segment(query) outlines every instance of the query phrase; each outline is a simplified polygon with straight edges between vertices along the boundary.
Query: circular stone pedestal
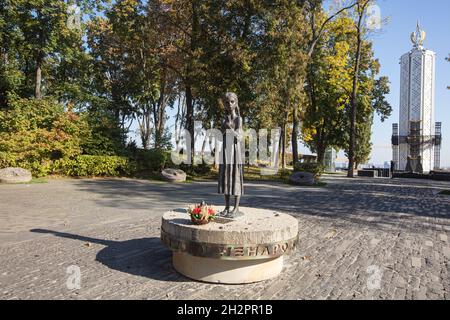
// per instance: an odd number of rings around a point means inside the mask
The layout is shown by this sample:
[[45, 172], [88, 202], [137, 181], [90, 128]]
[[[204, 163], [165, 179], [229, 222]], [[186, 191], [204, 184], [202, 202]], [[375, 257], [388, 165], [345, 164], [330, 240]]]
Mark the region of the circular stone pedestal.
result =
[[[292, 216], [268, 210], [249, 208], [240, 208], [245, 215], [234, 220], [221, 218], [206, 225], [198, 226], [192, 223], [185, 209], [179, 209], [167, 212], [163, 215], [161, 233], [161, 240], [167, 247], [173, 251], [173, 266], [180, 273], [192, 279], [206, 282], [232, 284], [252, 283], [269, 279], [275, 277], [281, 273], [283, 265], [283, 257], [296, 247], [298, 240], [298, 221]], [[214, 208], [219, 212], [224, 208]]]

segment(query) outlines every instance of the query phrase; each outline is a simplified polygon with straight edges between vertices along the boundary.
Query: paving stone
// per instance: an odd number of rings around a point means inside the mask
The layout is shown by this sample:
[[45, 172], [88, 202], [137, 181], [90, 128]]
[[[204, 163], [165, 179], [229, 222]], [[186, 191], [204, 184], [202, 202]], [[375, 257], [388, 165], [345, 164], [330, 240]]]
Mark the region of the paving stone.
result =
[[443, 253], [446, 258], [449, 259], [450, 259], [450, 247], [444, 247], [443, 249]]
[[411, 263], [412, 267], [421, 268], [422, 265], [421, 260], [420, 258], [415, 257], [411, 258], [412, 262]]
[[[434, 181], [353, 179], [327, 177], [322, 180], [328, 184], [325, 188], [304, 188], [276, 183], [246, 183], [246, 194], [241, 201], [243, 207], [256, 207], [292, 214], [299, 222], [300, 244], [296, 252], [287, 257], [282, 275], [275, 279], [255, 284], [232, 286], [206, 284], [192, 281], [178, 274], [171, 266], [171, 254], [159, 240], [162, 214], [169, 209], [183, 208], [192, 203], [223, 204], [223, 197], [215, 194], [216, 182], [175, 184], [128, 179], [52, 179], [46, 184], [16, 185], [0, 185], [0, 299], [267, 299], [449, 299], [450, 249], [446, 232], [450, 215], [450, 198], [433, 195], [435, 187], [450, 189], [450, 183]], [[70, 277], [74, 274], [71, 265], [80, 267], [81, 289], [70, 289]], [[375, 283], [380, 278], [380, 289], [369, 291], [368, 282]]]

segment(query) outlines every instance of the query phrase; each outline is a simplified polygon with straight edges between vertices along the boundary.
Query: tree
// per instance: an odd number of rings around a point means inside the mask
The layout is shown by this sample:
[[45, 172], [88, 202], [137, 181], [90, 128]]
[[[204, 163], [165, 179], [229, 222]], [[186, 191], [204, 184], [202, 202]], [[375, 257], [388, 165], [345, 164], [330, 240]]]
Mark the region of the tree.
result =
[[92, 106], [96, 108], [100, 106], [106, 108], [113, 118], [117, 126], [121, 128], [123, 136], [123, 144], [125, 144], [125, 136], [128, 131], [128, 122], [133, 116], [133, 106], [128, 98], [131, 90], [126, 74], [127, 68], [127, 54], [123, 51], [128, 48], [114, 32], [113, 25], [108, 18], [109, 11], [105, 17], [97, 17], [88, 23], [88, 28], [87, 39], [93, 59], [93, 67], [92, 92], [98, 99], [97, 105]]
[[357, 169], [359, 164], [365, 163], [369, 160], [372, 149], [372, 145], [371, 141], [373, 121], [375, 112], [380, 116], [382, 123], [392, 114], [392, 108], [385, 98], [390, 92], [388, 77], [380, 77], [379, 79], [370, 81], [372, 86], [368, 101], [368, 105], [365, 109], [362, 102], [360, 108], [358, 111], [358, 116], [359, 118], [356, 125], [355, 163], [355, 169]]
[[[357, 169], [359, 164], [367, 162], [370, 156], [372, 150], [371, 137], [374, 114], [376, 113], [380, 116], [381, 121], [385, 121], [392, 113], [392, 107], [386, 100], [386, 96], [390, 91], [388, 78], [384, 77], [376, 78], [380, 69], [380, 64], [373, 56], [373, 51], [371, 43], [367, 41], [363, 41], [361, 46], [360, 73], [358, 77], [358, 94], [356, 98], [357, 107], [355, 127], [355, 135], [354, 160], [353, 169]], [[350, 139], [348, 134], [347, 136], [348, 139], [344, 148], [348, 157], [350, 149]], [[347, 132], [351, 126], [349, 117], [346, 117], [348, 124], [346, 127]], [[352, 111], [348, 110], [349, 114]]]
[[[353, 0], [348, 2], [341, 2], [341, 5], [333, 12], [327, 15], [324, 15], [323, 10], [323, 0], [305, 0], [306, 8], [306, 18], [308, 22], [308, 26], [310, 27], [310, 36], [305, 48], [308, 59], [307, 64], [309, 64], [317, 45], [322, 38], [329, 24], [338, 17], [357, 5], [357, 0]], [[292, 140], [294, 159], [294, 163], [298, 163], [298, 129], [299, 123], [298, 110], [296, 105], [294, 105], [293, 124], [293, 131]], [[306, 83], [306, 78], [304, 80]]]
[[368, 7], [372, 2], [372, 0], [358, 0], [354, 13], [355, 11], [356, 51], [354, 59], [354, 64], [353, 81], [352, 90], [350, 98], [350, 118], [349, 141], [349, 153], [348, 151], [349, 162], [348, 177], [354, 177], [355, 149], [356, 132], [357, 110], [357, 100], [359, 77], [360, 69], [361, 53], [363, 38], [366, 32], [364, 28], [364, 24], [366, 16], [366, 11]]
[[33, 75], [32, 83], [34, 88], [34, 98], [41, 99], [44, 93], [43, 88], [48, 90], [47, 93], [51, 93], [52, 77], [54, 77], [58, 70], [58, 64], [72, 59], [76, 59], [76, 54], [80, 52], [81, 36], [79, 31], [75, 29], [71, 29], [67, 26], [68, 14], [68, 7], [66, 2], [54, 0], [50, 1], [36, 0], [17, 0], [14, 5], [17, 17], [16, 21], [18, 29], [20, 30], [23, 43], [20, 49], [20, 53], [24, 59], [29, 60], [24, 71], [28, 79]]
[[[308, 104], [304, 115], [303, 138], [307, 146], [318, 154], [318, 161], [323, 162], [325, 150], [329, 147], [345, 150], [348, 155], [349, 147], [350, 110], [349, 103], [353, 87], [355, 54], [352, 48], [356, 46], [356, 35], [353, 22], [348, 16], [344, 16], [330, 23], [324, 33], [322, 40], [318, 42], [310, 64], [308, 66], [306, 91], [308, 92]], [[355, 126], [355, 163], [366, 163], [371, 151], [371, 131], [375, 111], [383, 121], [390, 115], [392, 109], [385, 99], [385, 95], [389, 93], [389, 82], [386, 77], [376, 78], [380, 68], [379, 63], [374, 57], [371, 43], [364, 39], [361, 44], [361, 52], [358, 78], [357, 115]]]
[[352, 36], [352, 24], [348, 18], [342, 17], [330, 23], [328, 28], [324, 31], [322, 40], [318, 42], [307, 69], [307, 80], [305, 89], [308, 94], [308, 102], [305, 109], [302, 134], [304, 143], [313, 151], [317, 153], [319, 163], [323, 162], [326, 149], [329, 147], [342, 148], [345, 123], [345, 108], [348, 103], [351, 86], [351, 69], [348, 62], [350, 58], [350, 49], [349, 41]]
[[82, 105], [88, 93], [86, 89], [89, 61], [89, 56], [85, 51], [83, 39], [84, 26], [83, 22], [75, 28], [67, 24], [71, 14], [68, 7], [76, 2], [82, 10], [80, 15], [86, 14], [98, 7], [98, 0], [61, 1], [53, 0], [48, 1], [38, 0], [4, 0], [0, 5], [0, 40], [2, 44], [0, 51], [2, 63], [0, 70], [2, 74], [0, 85], [0, 101], [5, 107], [8, 94], [15, 95], [26, 98], [34, 97], [39, 99], [45, 96], [53, 97], [67, 106], [71, 103], [71, 107]]
[[[183, 92], [186, 105], [185, 122], [186, 128], [192, 137], [194, 137], [194, 123], [196, 96], [195, 87], [195, 81], [200, 80], [196, 76], [199, 66], [198, 53], [199, 55], [198, 45], [202, 40], [199, 36], [200, 31], [199, 26], [200, 12], [203, 5], [201, 1], [195, 0], [158, 0], [153, 3], [158, 9], [156, 10], [161, 26], [165, 27], [160, 29], [166, 40], [161, 48], [170, 52], [169, 59], [165, 60], [165, 66], [170, 70], [176, 74], [179, 90]], [[191, 155], [190, 163], [194, 163], [195, 147], [195, 140], [191, 139], [190, 151]]]
[[0, 67], [0, 109], [3, 109], [7, 107], [7, 95], [18, 91], [24, 80], [24, 76], [21, 71], [20, 68], [21, 61], [17, 58], [19, 54], [18, 46], [21, 35], [20, 31], [16, 27], [18, 22], [17, 11], [10, 0], [7, 0], [0, 3]]
[[286, 162], [285, 157], [287, 145], [287, 125], [290, 118], [292, 117], [293, 128], [292, 133], [292, 144], [294, 163], [298, 162], [298, 149], [297, 145], [298, 125], [298, 110], [303, 98], [303, 88], [305, 76], [305, 71], [308, 60], [304, 49], [307, 44], [306, 41], [308, 34], [303, 30], [307, 30], [304, 2], [294, 1], [281, 1], [277, 6], [275, 18], [272, 29], [268, 32], [272, 37], [275, 48], [273, 49], [276, 54], [275, 62], [276, 61], [274, 73], [272, 80], [276, 83], [279, 99], [275, 100], [279, 103], [277, 110], [280, 110], [282, 134], [281, 140], [282, 152], [282, 165], [284, 170]]

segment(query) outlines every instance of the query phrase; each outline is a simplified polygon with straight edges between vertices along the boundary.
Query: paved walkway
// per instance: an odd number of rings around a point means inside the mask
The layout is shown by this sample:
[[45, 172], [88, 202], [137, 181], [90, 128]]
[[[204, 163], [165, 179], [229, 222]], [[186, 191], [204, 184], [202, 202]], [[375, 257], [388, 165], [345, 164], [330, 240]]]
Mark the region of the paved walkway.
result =
[[[0, 185], [0, 299], [252, 299], [450, 299], [450, 197], [438, 195], [439, 190], [450, 189], [450, 183], [413, 180], [384, 180], [329, 178], [326, 188], [301, 188], [277, 184], [256, 183], [246, 185], [246, 195], [242, 202], [242, 206], [254, 206], [291, 213], [298, 219], [300, 228], [300, 248], [286, 260], [284, 273], [276, 279], [260, 283], [241, 286], [214, 285], [194, 282], [176, 273], [171, 266], [171, 253], [159, 242], [160, 222], [164, 210], [204, 200], [210, 203], [222, 203], [222, 198], [215, 194], [215, 183], [202, 183], [170, 184], [127, 179], [50, 180], [48, 184], [14, 185]], [[79, 287], [75, 277], [79, 270], [81, 275]]]

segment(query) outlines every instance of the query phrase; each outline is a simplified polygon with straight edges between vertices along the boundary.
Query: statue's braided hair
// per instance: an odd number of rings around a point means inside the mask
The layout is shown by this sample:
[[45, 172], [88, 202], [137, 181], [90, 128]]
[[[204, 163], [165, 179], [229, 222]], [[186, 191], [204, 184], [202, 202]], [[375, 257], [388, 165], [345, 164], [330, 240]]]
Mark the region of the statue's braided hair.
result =
[[239, 103], [238, 97], [235, 93], [231, 92], [227, 92], [224, 97], [225, 99], [230, 98], [231, 98], [231, 97], [235, 99], [236, 103], [237, 114], [240, 118], [240, 114]]

